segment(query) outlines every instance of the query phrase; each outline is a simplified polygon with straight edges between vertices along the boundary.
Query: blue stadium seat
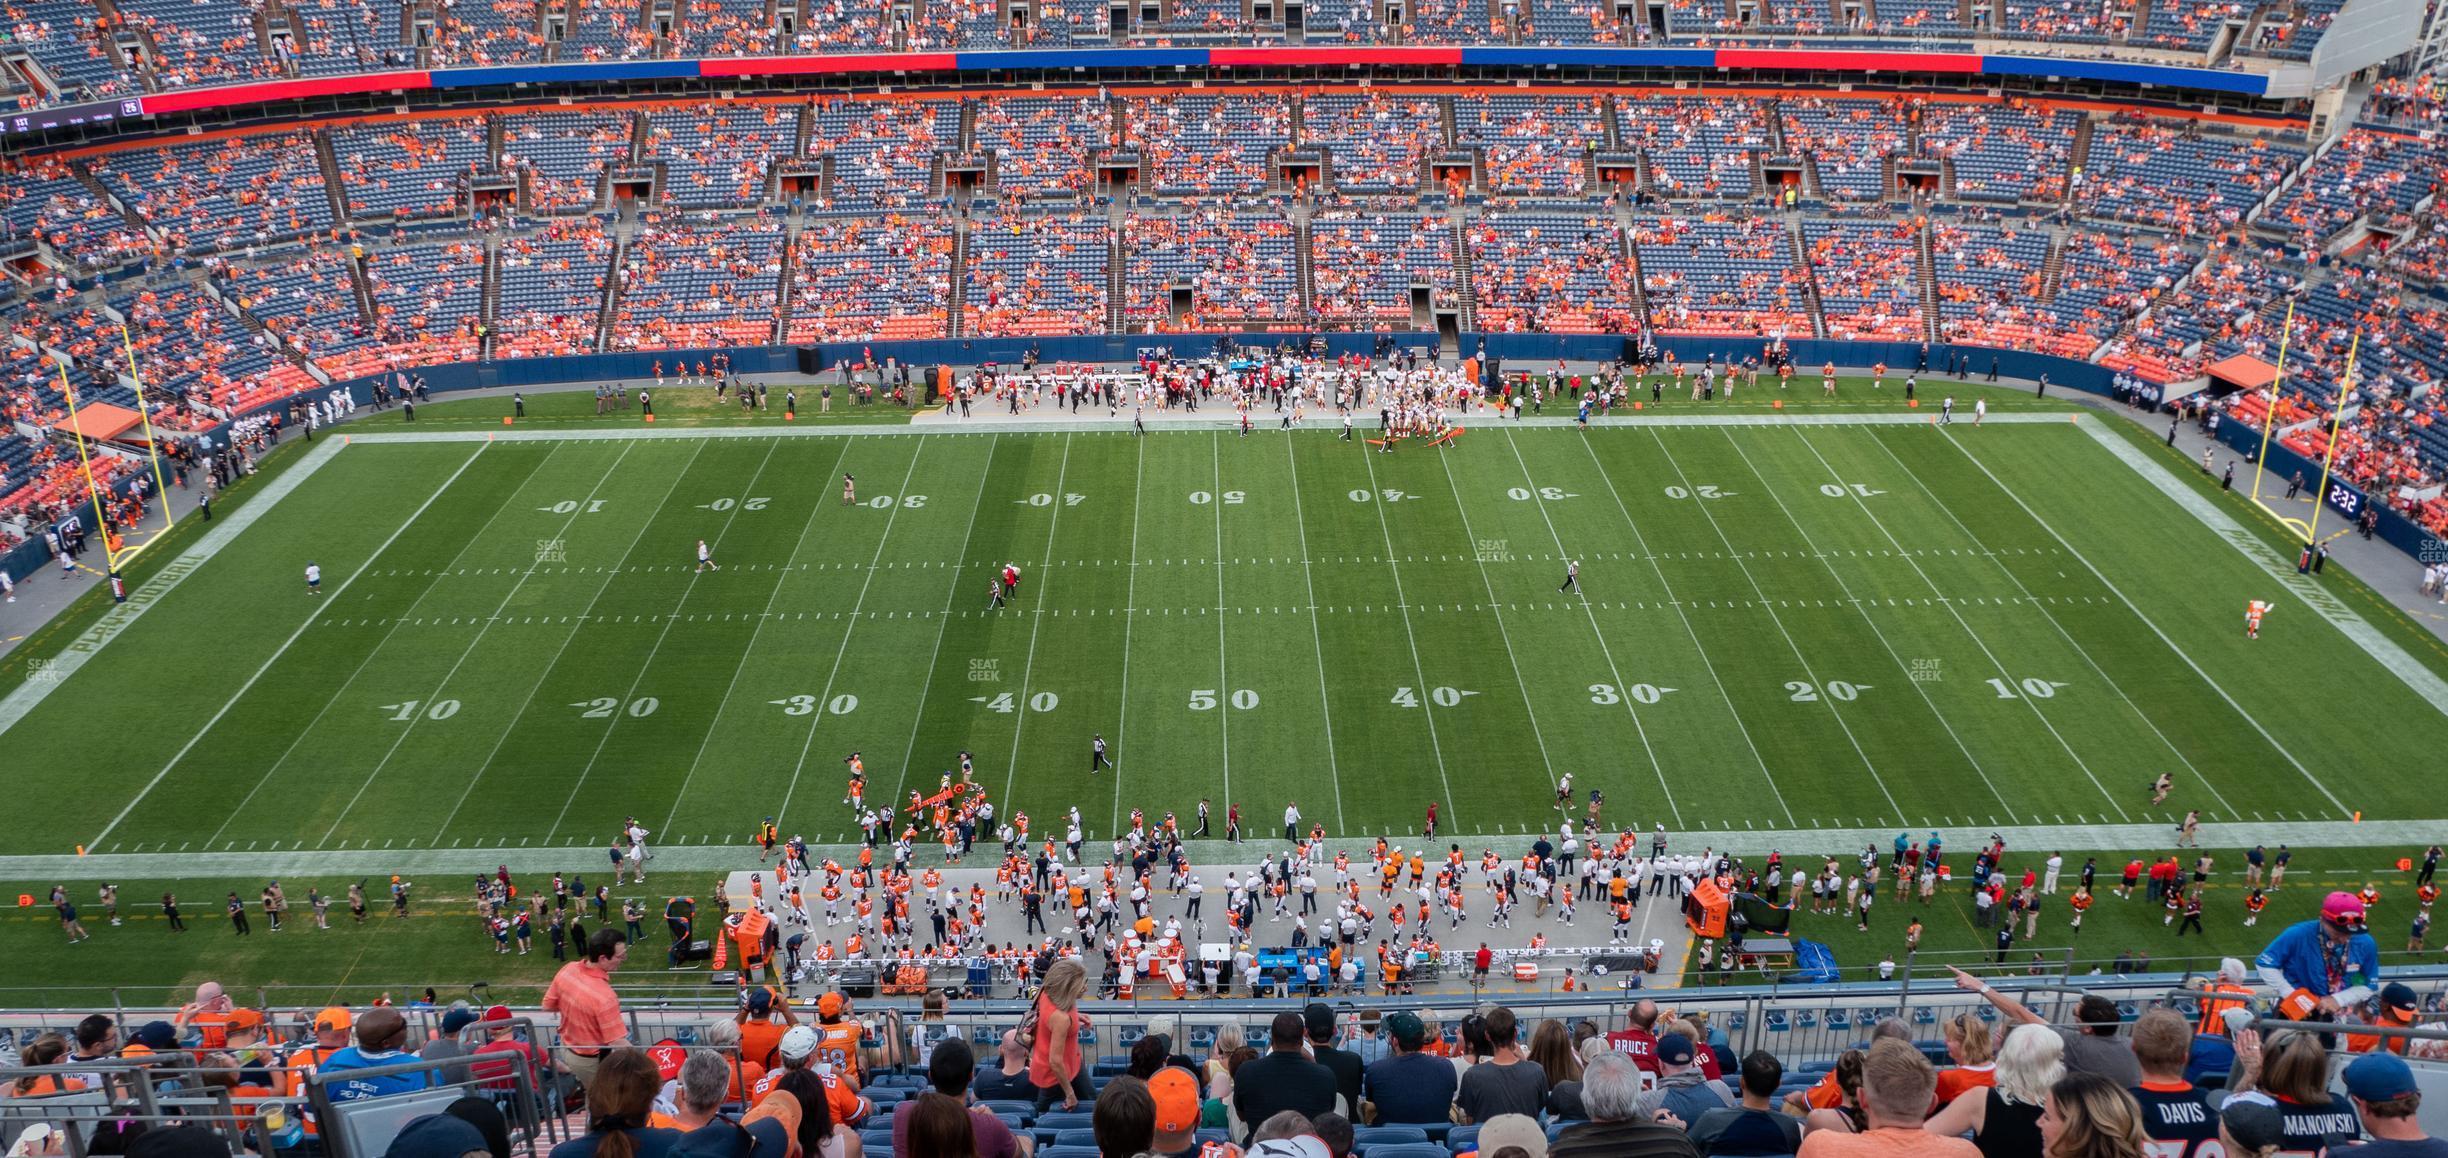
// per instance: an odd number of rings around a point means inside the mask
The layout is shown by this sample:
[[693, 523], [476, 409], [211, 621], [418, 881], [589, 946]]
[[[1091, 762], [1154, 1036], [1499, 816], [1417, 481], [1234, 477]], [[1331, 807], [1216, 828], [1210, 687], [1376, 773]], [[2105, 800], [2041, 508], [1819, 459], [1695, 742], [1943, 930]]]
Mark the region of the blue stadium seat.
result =
[[1481, 1126], [1477, 1123], [1465, 1125], [1456, 1125], [1449, 1132], [1446, 1143], [1451, 1152], [1457, 1154], [1475, 1150]]
[[1037, 1150], [1037, 1158], [1103, 1158], [1101, 1151], [1092, 1146], [1085, 1147], [1075, 1146], [1053, 1146]]
[[[1445, 1147], [1425, 1142], [1393, 1143], [1367, 1147], [1363, 1158], [1450, 1158], [1451, 1152]], [[1049, 1154], [1044, 1158], [1057, 1158]]]
[[1389, 1125], [1372, 1127], [1356, 1127], [1353, 1132], [1353, 1144], [1357, 1147], [1367, 1148], [1398, 1143], [1423, 1143], [1429, 1140], [1425, 1131], [1417, 1127]]
[[1055, 1132], [1052, 1142], [1052, 1146], [1076, 1146], [1095, 1147], [1097, 1142], [1092, 1129], [1066, 1129]]

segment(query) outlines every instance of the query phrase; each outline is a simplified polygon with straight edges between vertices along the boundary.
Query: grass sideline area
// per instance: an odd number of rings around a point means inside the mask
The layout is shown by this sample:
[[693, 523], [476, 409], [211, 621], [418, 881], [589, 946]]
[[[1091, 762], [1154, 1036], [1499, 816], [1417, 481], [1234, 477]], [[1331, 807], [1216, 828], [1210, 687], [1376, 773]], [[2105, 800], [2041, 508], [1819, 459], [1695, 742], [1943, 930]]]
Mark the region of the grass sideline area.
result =
[[[271, 935], [256, 901], [263, 879], [197, 878], [120, 881], [123, 927], [108, 927], [89, 881], [69, 885], [93, 940], [68, 945], [45, 901], [52, 881], [0, 881], [7, 896], [32, 895], [34, 906], [0, 912], [0, 954], [13, 963], [0, 1005], [66, 1007], [124, 1004], [177, 1004], [201, 980], [222, 980], [245, 1002], [261, 987], [275, 1004], [313, 1006], [336, 1000], [362, 1005], [384, 995], [403, 1003], [431, 985], [447, 1003], [478, 982], [496, 1000], [536, 999], [556, 966], [540, 927], [530, 956], [498, 955], [473, 914], [465, 881], [440, 876], [421, 880], [408, 919], [395, 920], [378, 894], [363, 927], [351, 922], [344, 903], [349, 877], [284, 878], [293, 906], [288, 931]], [[2070, 930], [2067, 901], [2086, 851], [2069, 849], [2060, 894], [2045, 898], [2038, 936], [2018, 943], [2002, 970], [1992, 964], [1995, 930], [1977, 927], [1963, 882], [1943, 888], [1928, 906], [1881, 894], [1870, 933], [1858, 933], [1851, 918], [1796, 913], [1793, 934], [1829, 944], [1848, 981], [1874, 980], [1882, 954], [1905, 962], [1905, 926], [1916, 915], [1924, 924], [1918, 975], [1942, 979], [1949, 963], [1979, 972], [2026, 973], [2036, 951], [2054, 976], [2072, 959], [2078, 977], [2128, 951], [2148, 952], [2154, 972], [2207, 971], [2222, 957], [2251, 958], [2286, 924], [2313, 916], [2327, 891], [2377, 882], [2384, 900], [2371, 919], [2385, 968], [2440, 961], [2437, 949], [2418, 955], [2403, 952], [2414, 907], [2412, 876], [2393, 868], [2398, 853], [2384, 850], [2298, 850], [2287, 880], [2256, 927], [2242, 926], [2241, 850], [2219, 849], [2201, 936], [2178, 937], [2162, 922], [2163, 910], [2140, 894], [2121, 901], [2109, 891], [2128, 856], [2154, 853], [2100, 852], [2102, 892], [2079, 933]], [[658, 915], [671, 886], [710, 896], [712, 879], [681, 875], [666, 887], [615, 889], [612, 911], [617, 928], [620, 902], [637, 895], [649, 908], [645, 944], [620, 976], [623, 987], [703, 988], [703, 967], [668, 973], [660, 963], [667, 939]], [[1595, 906], [1585, 906], [1573, 930], [1524, 919], [1522, 937], [1535, 923], [1558, 945], [1605, 944], [1607, 924]], [[320, 885], [335, 898], [329, 931], [313, 931], [304, 903], [308, 887]], [[254, 934], [240, 939], [222, 914], [222, 898], [234, 890], [247, 901]], [[157, 903], [164, 890], [178, 893], [189, 932], [171, 933]], [[1449, 948], [1471, 948], [1486, 929], [1477, 922], [1441, 936]], [[2007, 864], [2016, 875], [2058, 849], [2010, 850]], [[1537, 985], [1504, 992], [1554, 993], [1562, 974], [1551, 967]], [[1733, 973], [1734, 984], [1761, 984], [1761, 973]], [[1687, 983], [1729, 981], [1715, 972]], [[1968, 851], [1950, 861], [1968, 867]]]

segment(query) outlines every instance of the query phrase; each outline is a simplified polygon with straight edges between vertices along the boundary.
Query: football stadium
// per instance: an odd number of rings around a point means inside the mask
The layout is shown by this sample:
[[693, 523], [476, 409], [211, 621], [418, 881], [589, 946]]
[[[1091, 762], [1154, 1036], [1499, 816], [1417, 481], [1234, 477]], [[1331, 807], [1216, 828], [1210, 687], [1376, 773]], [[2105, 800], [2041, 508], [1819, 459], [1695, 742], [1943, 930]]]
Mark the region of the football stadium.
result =
[[0, 0], [0, 846], [0, 1146], [13, 1156], [340, 1158], [1465, 1158], [2442, 1158], [2448, 1133], [2448, 969], [2428, 940], [2448, 824], [2448, 15], [2408, 0]]

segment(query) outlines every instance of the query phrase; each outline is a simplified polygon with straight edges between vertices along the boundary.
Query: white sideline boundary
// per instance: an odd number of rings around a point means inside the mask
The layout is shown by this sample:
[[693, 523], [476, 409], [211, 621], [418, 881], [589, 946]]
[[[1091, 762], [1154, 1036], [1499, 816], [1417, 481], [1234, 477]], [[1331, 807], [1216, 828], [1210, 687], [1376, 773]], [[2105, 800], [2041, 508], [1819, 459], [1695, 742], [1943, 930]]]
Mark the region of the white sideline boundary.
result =
[[[510, 429], [349, 431], [345, 438], [374, 444], [448, 442], [727, 438], [859, 438], [1099, 433], [1129, 436], [1133, 431], [1127, 420], [1040, 420], [1022, 419], [918, 419], [908, 424], [825, 427], [639, 427], [632, 429]], [[1936, 424], [1935, 412], [1802, 414], [1765, 413], [1614, 416], [1590, 421], [1589, 430], [1655, 427], [1902, 426]], [[1150, 434], [1185, 432], [1238, 433], [1235, 420], [1199, 416], [1149, 422]], [[1987, 414], [1986, 424], [2062, 425], [2084, 416], [2072, 411], [2020, 411]], [[1489, 431], [1517, 428], [1569, 428], [1579, 424], [1568, 418], [1489, 419], [1481, 424], [1476, 414], [1458, 416], [1478, 429]], [[1314, 427], [1307, 433], [1333, 438], [1329, 427]]]
[[2448, 715], [2448, 684], [2308, 576], [2296, 573], [2262, 538], [2190, 488], [2141, 450], [2097, 423], [2079, 425], [2093, 439], [2171, 501], [2189, 513], [2290, 592], [2443, 715]]
[[129, 593], [127, 601], [113, 606], [100, 620], [47, 662], [42, 679], [31, 678], [0, 699], [0, 736], [4, 736], [98, 652], [125, 631], [148, 610], [219, 553], [230, 542], [301, 485], [348, 444], [345, 440], [328, 438], [297, 463], [269, 482], [263, 490], [221, 518], [194, 544]]
[[[161, 877], [298, 877], [487, 872], [505, 863], [515, 872], [553, 872], [602, 856], [602, 849], [591, 845], [548, 847], [491, 846], [446, 848], [122, 853], [0, 856], [0, 874], [16, 879], [82, 881]], [[2441, 823], [2434, 820], [2208, 822], [2201, 826], [2201, 845], [2210, 848], [2246, 848], [2254, 845], [2388, 850], [2391, 860], [2437, 840]], [[1753, 856], [1769, 853], [1841, 855], [1873, 846], [1884, 857], [1900, 831], [1920, 838], [1932, 826], [1927, 816], [1912, 826], [1670, 831], [1675, 847]], [[2171, 830], [2167, 823], [1998, 825], [1976, 823], [1978, 818], [1955, 818], [1966, 823], [1940, 826], [1959, 848], [1968, 848], [1993, 831], [2015, 848], [2102, 851], [2165, 847]], [[744, 839], [732, 844], [659, 846], [656, 871], [726, 871], [753, 866], [755, 846]], [[1214, 840], [1189, 842], [1190, 863], [1205, 866], [1239, 866], [1281, 853], [1286, 847], [1272, 833], [1272, 825], [1258, 824], [1249, 831], [1268, 835], [1236, 845]], [[1439, 836], [1438, 841], [1514, 854], [1528, 847], [1538, 833]], [[1376, 834], [1355, 831], [1330, 837], [1330, 844], [1361, 850]], [[811, 848], [816, 855], [846, 856], [854, 845]], [[1411, 833], [1388, 831], [1395, 844], [1406, 844]]]

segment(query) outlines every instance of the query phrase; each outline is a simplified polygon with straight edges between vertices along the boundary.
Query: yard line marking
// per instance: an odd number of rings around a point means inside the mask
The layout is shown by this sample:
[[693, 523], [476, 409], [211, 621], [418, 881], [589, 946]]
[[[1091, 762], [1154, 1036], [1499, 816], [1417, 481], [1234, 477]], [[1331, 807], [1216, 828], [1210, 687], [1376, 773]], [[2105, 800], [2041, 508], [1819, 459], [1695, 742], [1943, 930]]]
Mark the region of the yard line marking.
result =
[[[1326, 746], [1337, 811], [1337, 831], [1349, 831], [1344, 815], [1332, 729], [1327, 675], [1323, 660], [1322, 638], [1315, 614], [1311, 614], [1314, 653], [1317, 665]], [[1293, 482], [1290, 490], [1295, 503], [1295, 521], [1300, 537], [1305, 590], [1311, 609], [1316, 607], [1313, 576], [1297, 477], [1297, 460], [1290, 440], [1284, 440], [1290, 477]]]
[[[423, 701], [429, 704], [441, 696], [442, 691], [449, 686], [450, 680], [472, 655], [490, 629], [494, 621], [501, 618], [501, 612], [507, 608], [528, 579], [538, 571], [532, 569], [521, 574], [504, 596], [491, 617], [485, 621], [452, 666]], [[335, 835], [345, 818], [400, 749], [419, 723], [424, 722], [428, 717], [422, 711], [411, 718], [390, 747], [367, 776], [366, 780], [352, 796], [330, 828], [320, 839], [326, 843]], [[593, 499], [610, 480], [614, 473], [633, 447], [625, 447], [607, 468], [603, 476], [590, 488], [585, 497], [588, 501]], [[566, 535], [584, 510], [586, 503], [582, 501], [580, 507], [574, 510], [565, 520], [560, 530], [556, 535], [556, 539]], [[503, 511], [497, 510], [495, 516], [486, 523], [489, 528]], [[268, 783], [271, 774], [267, 772], [264, 782]], [[430, 586], [425, 593], [430, 594], [435, 588]], [[509, 504], [505, 503], [502, 510], [509, 510]], [[418, 603], [422, 602], [424, 595], [419, 595]], [[336, 693], [333, 700], [336, 704], [339, 697]], [[556, 443], [553, 454], [560, 448]], [[484, 537], [480, 529], [478, 538]], [[539, 464], [538, 473], [543, 465]], [[385, 642], [389, 639], [386, 633]]]
[[125, 820], [187, 755], [312, 625], [325, 609], [339, 602], [340, 598], [396, 540], [430, 508], [484, 452], [491, 443], [480, 443], [475, 451], [384, 540], [359, 568], [338, 586], [327, 599], [317, 601], [313, 610], [275, 651], [256, 669], [209, 719], [85, 847], [95, 850]]
[[[2122, 819], [2131, 818], [2129, 814], [2041, 709], [2035, 697], [2023, 695], [2020, 699], [2108, 801]], [[1991, 663], [2000, 677], [2011, 681], [2012, 675], [1952, 601], [1943, 604], [1967, 636]], [[1859, 493], [1845, 489], [1853, 504], [1868, 517], [1872, 525], [1901, 552], [1903, 544], [1869, 506]], [[1794, 431], [1795, 437], [1821, 464], [1832, 481], [1843, 483], [1839, 473], [1802, 431]], [[1935, 595], [1939, 587], [1907, 552], [1905, 562]]]
[[[342, 682], [335, 686], [324, 704], [242, 798], [206, 841], [208, 846], [223, 836], [229, 825], [245, 814], [252, 801], [302, 745], [305, 740], [339, 702], [405, 623], [398, 622], [391, 625], [360, 662]], [[476, 535], [471, 537], [440, 571], [430, 569], [414, 573], [436, 578], [451, 573], [455, 564], [484, 537], [484, 532], [513, 508], [518, 492], [524, 489], [561, 448], [556, 444], [538, 460], [527, 479], [522, 480], [509, 498], [496, 508]], [[404, 608], [411, 611], [438, 589], [439, 583], [430, 580]], [[423, 717], [420, 713], [409, 721], [410, 731]], [[349, 802], [351, 807], [364, 790], [362, 786]], [[376, 773], [388, 759], [390, 752], [375, 767]], [[429, 694], [420, 703], [430, 703], [435, 696]], [[399, 569], [390, 569], [390, 574], [407, 574]], [[333, 833], [327, 831], [321, 841], [328, 841]], [[623, 450], [620, 457], [626, 457], [627, 450]], [[396, 740], [392, 750], [396, 751]], [[344, 806], [343, 818], [347, 810]]]
[[[1699, 643], [1686, 615], [1683, 620], [1687, 635], [1691, 640], [1720, 696], [1724, 701], [1756, 763], [1760, 768], [1764, 780], [1781, 810], [1785, 812], [1789, 824], [1797, 822], [1777, 785], [1746, 726], [1734, 710], [1732, 703], [1707, 656], [1706, 651]], [[1624, 681], [1608, 646], [1594, 610], [1590, 608], [1585, 593], [1580, 599], [1588, 614], [1591, 626], [1599, 642], [1619, 689], [1625, 687]], [[1541, 502], [1537, 506], [1560, 555], [1569, 559], [1569, 553], [1547, 511], [1545, 503]], [[1518, 446], [1518, 442], [1513, 433], [1509, 430], [1506, 435], [1507, 442], [1521, 470], [1525, 485], [1532, 482], [1530, 469]], [[1622, 511], [1620, 496], [1615, 495], [1612, 480], [1604, 474], [1591, 450], [1593, 466], [1598, 472], [1617, 502], [1627, 526], [1632, 526], [1628, 511]], [[1630, 695], [1626, 693], [1623, 697], [1627, 713], [1633, 717], [1637, 729], [1643, 727]], [[1634, 526], [1633, 531], [1637, 545], [1642, 553], [1648, 553], [1639, 530]], [[1667, 797], [1670, 811], [1676, 810], [1670, 790]], [[1644, 729], [1642, 733], [1644, 747], [1649, 744]], [[1665, 782], [1661, 766], [1660, 771], [1661, 786]], [[1663, 570], [1657, 572], [1663, 583]], [[1587, 439], [1582, 439], [1584, 447], [1588, 447]], [[1679, 823], [1679, 810], [1676, 814]]]
[[2085, 433], [2278, 582], [2441, 713], [2448, 714], [2448, 684], [2304, 574], [2298, 574], [2279, 557], [2259, 537], [2187, 487], [2160, 464], [2098, 423], [2083, 424]]
[[[812, 746], [819, 724], [831, 714], [828, 708], [842, 663], [849, 652], [850, 640], [856, 629], [857, 617], [878, 570], [875, 564], [881, 557], [898, 514], [907, 505], [896, 500], [889, 508], [885, 524], [868, 567], [864, 569], [861, 585], [851, 612], [851, 623], [846, 628], [837, 648], [834, 662], [810, 715], [807, 738], [797, 759], [781, 805], [774, 814], [776, 825], [779, 829], [795, 792], [796, 784]], [[907, 495], [910, 482], [927, 443], [920, 441], [905, 470], [903, 482], [895, 493], [896, 497]], [[826, 477], [840, 471], [849, 444], [844, 443], [844, 452], [828, 470]], [[739, 672], [745, 670], [745, 655], [740, 668], [735, 673], [733, 682], [735, 687]], [[680, 803], [676, 799], [673, 812], [675, 817]], [[814, 520], [812, 513], [808, 529], [812, 529]], [[703, 757], [705, 747], [701, 745], [699, 759]], [[696, 770], [693, 762], [690, 775]], [[711, 740], [710, 729], [706, 742]]]
[[202, 537], [128, 594], [127, 602], [113, 604], [95, 625], [82, 633], [50, 659], [48, 669], [55, 678], [21, 683], [0, 700], [0, 735], [4, 735], [99, 651], [131, 626], [133, 622], [218, 554], [227, 543], [273, 509], [347, 445], [344, 440], [331, 439], [314, 449], [272, 481], [260, 492], [215, 523]]
[[[755, 645], [779, 600], [784, 583], [778, 580], [769, 596], [767, 604], [741, 653], [715, 713], [675, 797], [674, 804], [663, 825], [666, 830], [675, 822], [695, 772], [703, 760], [741, 677], [747, 669]], [[826, 508], [821, 496], [811, 507], [811, 512], [783, 565], [785, 571], [806, 546], [819, 514]], [[879, 555], [902, 504], [896, 500], [889, 509], [884, 530], [877, 549]], [[831, 695], [833, 676], [829, 674], [823, 693], [818, 699], [811, 714], [820, 718]], [[896, 496], [907, 493], [909, 479], [926, 444], [921, 442], [911, 460], [910, 469], [899, 489], [894, 492]], [[840, 470], [850, 444], [845, 442], [840, 453], [822, 477], [829, 479]], [[862, 604], [867, 587], [872, 581], [875, 572], [872, 566], [865, 573], [858, 600]], [[847, 652], [848, 632], [855, 627], [846, 630], [841, 649], [837, 652], [833, 674], [838, 674], [842, 654]], [[782, 813], [778, 812], [774, 815], [778, 824]], [[790, 795], [786, 788], [785, 803]]]
[[[1832, 719], [1843, 733], [1890, 805], [1894, 815], [1901, 818], [1905, 813], [1841, 713], [1837, 711], [1832, 697], [1821, 696], [1820, 701], [1826, 705]], [[1765, 593], [1745, 561], [1736, 556], [1735, 562], [1769, 614], [1770, 619], [1810, 681], [1815, 685], [1821, 684], [1813, 667], [1776, 612], [1766, 606]], [[1662, 438], [1653, 429], [1652, 437], [1669, 466], [1674, 470], [1677, 482], [1688, 492], [1691, 484], [1683, 469], [1667, 448]], [[1732, 542], [1706, 503], [1698, 503], [1697, 508], [1730, 552], [1735, 551]], [[1669, 601], [1674, 604], [1679, 614], [1686, 614], [1683, 609], [1686, 601], [1675, 598], [1669, 584], [1668, 589]], [[1614, 487], [1611, 476], [1608, 476], [1608, 486], [1622, 509], [1620, 494]], [[1661, 583], [1665, 582], [1664, 572], [1653, 558], [1652, 567], [1659, 568]], [[1589, 448], [1594, 462], [1598, 461], [1593, 448]], [[1629, 509], [1624, 509], [1625, 517], [1630, 522]], [[1600, 468], [1602, 474], [1606, 474], [1601, 461]], [[1590, 444], [1584, 439], [1585, 449]]]
[[[2020, 823], [2020, 819], [1952, 725], [1939, 710], [1921, 683], [1912, 680], [1909, 666], [1897, 652], [1867, 611], [1856, 605], [1852, 608], [1879, 641], [1905, 680], [1916, 692], [1967, 761], [2001, 805], [2007, 808], [2010, 821]], [[1725, 439], [1784, 516], [1814, 551], [1818, 549], [1815, 539], [1794, 516], [1775, 489], [1751, 461], [1736, 439], [1726, 434]], [[1839, 591], [1849, 600], [1853, 592], [1833, 566], [1823, 560], [1821, 566], [1835, 582]]]
[[[1432, 686], [1427, 683], [1410, 618], [1408, 600], [1404, 594], [1398, 565], [1391, 562], [1394, 548], [1383, 502], [1370, 502], [1369, 506], [1376, 511], [1386, 547], [1387, 566], [1392, 577], [1397, 603], [1400, 608], [1407, 642], [1420, 688], [1425, 692]], [[1423, 695], [1420, 702], [1447, 802], [1458, 805], [1443, 759], [1435, 722], [1433, 696]], [[1371, 494], [1379, 492], [1371, 454], [1364, 449], [1359, 451], [1370, 479]], [[1551, 785], [1556, 779], [1551, 765], [1548, 770]], [[1458, 826], [1458, 806], [1454, 811]]]
[[[2139, 707], [2122, 686], [2107, 673], [2052, 614], [2043, 610], [2043, 616], [2101, 680], [2115, 693], [2128, 710], [2152, 732], [2176, 759], [2210, 791], [2223, 811], [2234, 816], [2236, 811], [2209, 780]], [[1872, 435], [1870, 439], [1925, 493], [1934, 494], [1903, 459], [1880, 437]], [[2025, 598], [2033, 599], [2032, 592], [2003, 561], [1999, 550], [1987, 548], [1984, 552]], [[1981, 537], [1959, 518], [1948, 504], [1936, 503], [1966, 538], [1976, 543], [1982, 543]]]
[[[693, 572], [686, 581], [679, 600], [672, 613], [663, 617], [663, 624], [638, 671], [622, 696], [623, 704], [633, 703], [642, 684], [681, 610], [687, 605], [695, 584], [704, 572]], [[616, 713], [604, 730], [594, 751], [566, 796], [564, 803], [545, 839], [549, 842], [557, 831], [616, 731], [622, 719], [629, 718], [625, 713]], [[742, 505], [734, 505], [725, 515], [722, 527], [715, 535], [712, 544], [718, 548], [735, 522]], [[767, 451], [750, 478], [752, 487], [760, 480], [779, 444], [778, 439]]]
[[[1546, 748], [1526, 680], [1523, 676], [1501, 610], [1490, 615], [1497, 627], [1522, 698], [1535, 743], [1547, 768], [1551, 787], [1559, 782]], [[1449, 486], [1466, 539], [1476, 544], [1477, 538], [1472, 530], [1448, 456], [1440, 454], [1437, 458], [1448, 478]], [[1670, 811], [1674, 811], [1679, 826], [1680, 820], [1663, 774], [1643, 728], [1636, 720], [1635, 726], [1667, 798]], [[1474, 549], [1473, 557], [1491, 603], [1497, 598], [1485, 561]]]
[[[1223, 697], [1215, 712], [1219, 725], [1220, 765], [1223, 788], [1222, 798], [1230, 802], [1233, 798], [1230, 788], [1229, 729], [1231, 687], [1226, 671], [1226, 641], [1223, 615], [1218, 615], [1218, 645], [1219, 695]], [[1219, 501], [1214, 502], [1215, 521], [1217, 598], [1219, 612], [1226, 610], [1226, 579], [1223, 557], [1222, 485], [1220, 455], [1221, 433], [1211, 434], [1212, 484]]]
[[672, 473], [664, 494], [638, 523], [630, 544], [624, 549], [617, 564], [603, 572], [605, 576], [577, 618], [578, 626], [566, 634], [489, 751], [487, 756], [467, 782], [433, 838], [438, 844], [477, 783], [490, 768], [510, 735], [514, 733], [571, 642], [591, 619], [596, 605], [610, 586], [611, 578], [636, 550], [653, 518], [653, 513], [665, 504], [708, 443], [701, 442], [693, 449], [689, 458]]
[[[1042, 617], [1032, 617], [1029, 644], [1024, 661], [1020, 701], [1015, 707], [1015, 722], [1004, 800], [1012, 801], [1021, 741], [1029, 711], [1027, 699], [1031, 694], [1030, 678], [1033, 672], [1034, 653], [1043, 621]], [[1052, 493], [1062, 494], [1067, 472], [1068, 457], [1074, 435], [1066, 434], [1063, 440], [1063, 453], [1059, 463], [1057, 480]], [[1054, 547], [1062, 504], [1057, 502], [1051, 508], [1045, 550], [1049, 555]], [[1045, 584], [1041, 583], [1039, 590], [1042, 606]]]
[[[1126, 576], [1125, 625], [1120, 676], [1120, 705], [1117, 715], [1117, 732], [1113, 747], [1124, 751], [1127, 723], [1129, 662], [1132, 624], [1135, 617], [1135, 586], [1137, 569], [1132, 567]], [[1143, 492], [1145, 437], [1133, 439], [1137, 447], [1135, 468], [1130, 556], [1136, 558], [1141, 510], [1145, 504]], [[1117, 762], [1113, 767], [1115, 794], [1109, 832], [1121, 832], [1122, 772]]]
[[[2005, 484], [1959, 440], [1951, 436], [1946, 440], [1979, 469], [2037, 525], [2052, 536], [2069, 555], [2075, 557], [2103, 587], [2112, 592], [2173, 653], [2177, 656], [2273, 749], [2293, 767], [2343, 815], [2353, 812], [2333, 792], [2265, 728], [2254, 714], [2248, 711], [2216, 680], [2203, 670], [2187, 651], [2176, 644], [2150, 615], [2146, 614], [2086, 556], [2081, 554], [2016, 492]], [[2211, 514], [2225, 520], [2224, 514], [2204, 504], [2197, 509], [2187, 508], [2207, 524]], [[2162, 492], [2172, 496], [2181, 491], [2187, 498], [2197, 498], [2169, 477]], [[2145, 467], [2156, 467], [2146, 459], [2128, 461], [2139, 472]], [[2121, 443], [2107, 440], [2104, 444], [2113, 452]], [[2226, 520], [2228, 527], [2242, 529], [2231, 520]], [[2258, 558], [2247, 550], [2247, 558]], [[2163, 477], [2165, 471], [2154, 471]], [[2238, 543], [2240, 552], [2246, 549]]]

